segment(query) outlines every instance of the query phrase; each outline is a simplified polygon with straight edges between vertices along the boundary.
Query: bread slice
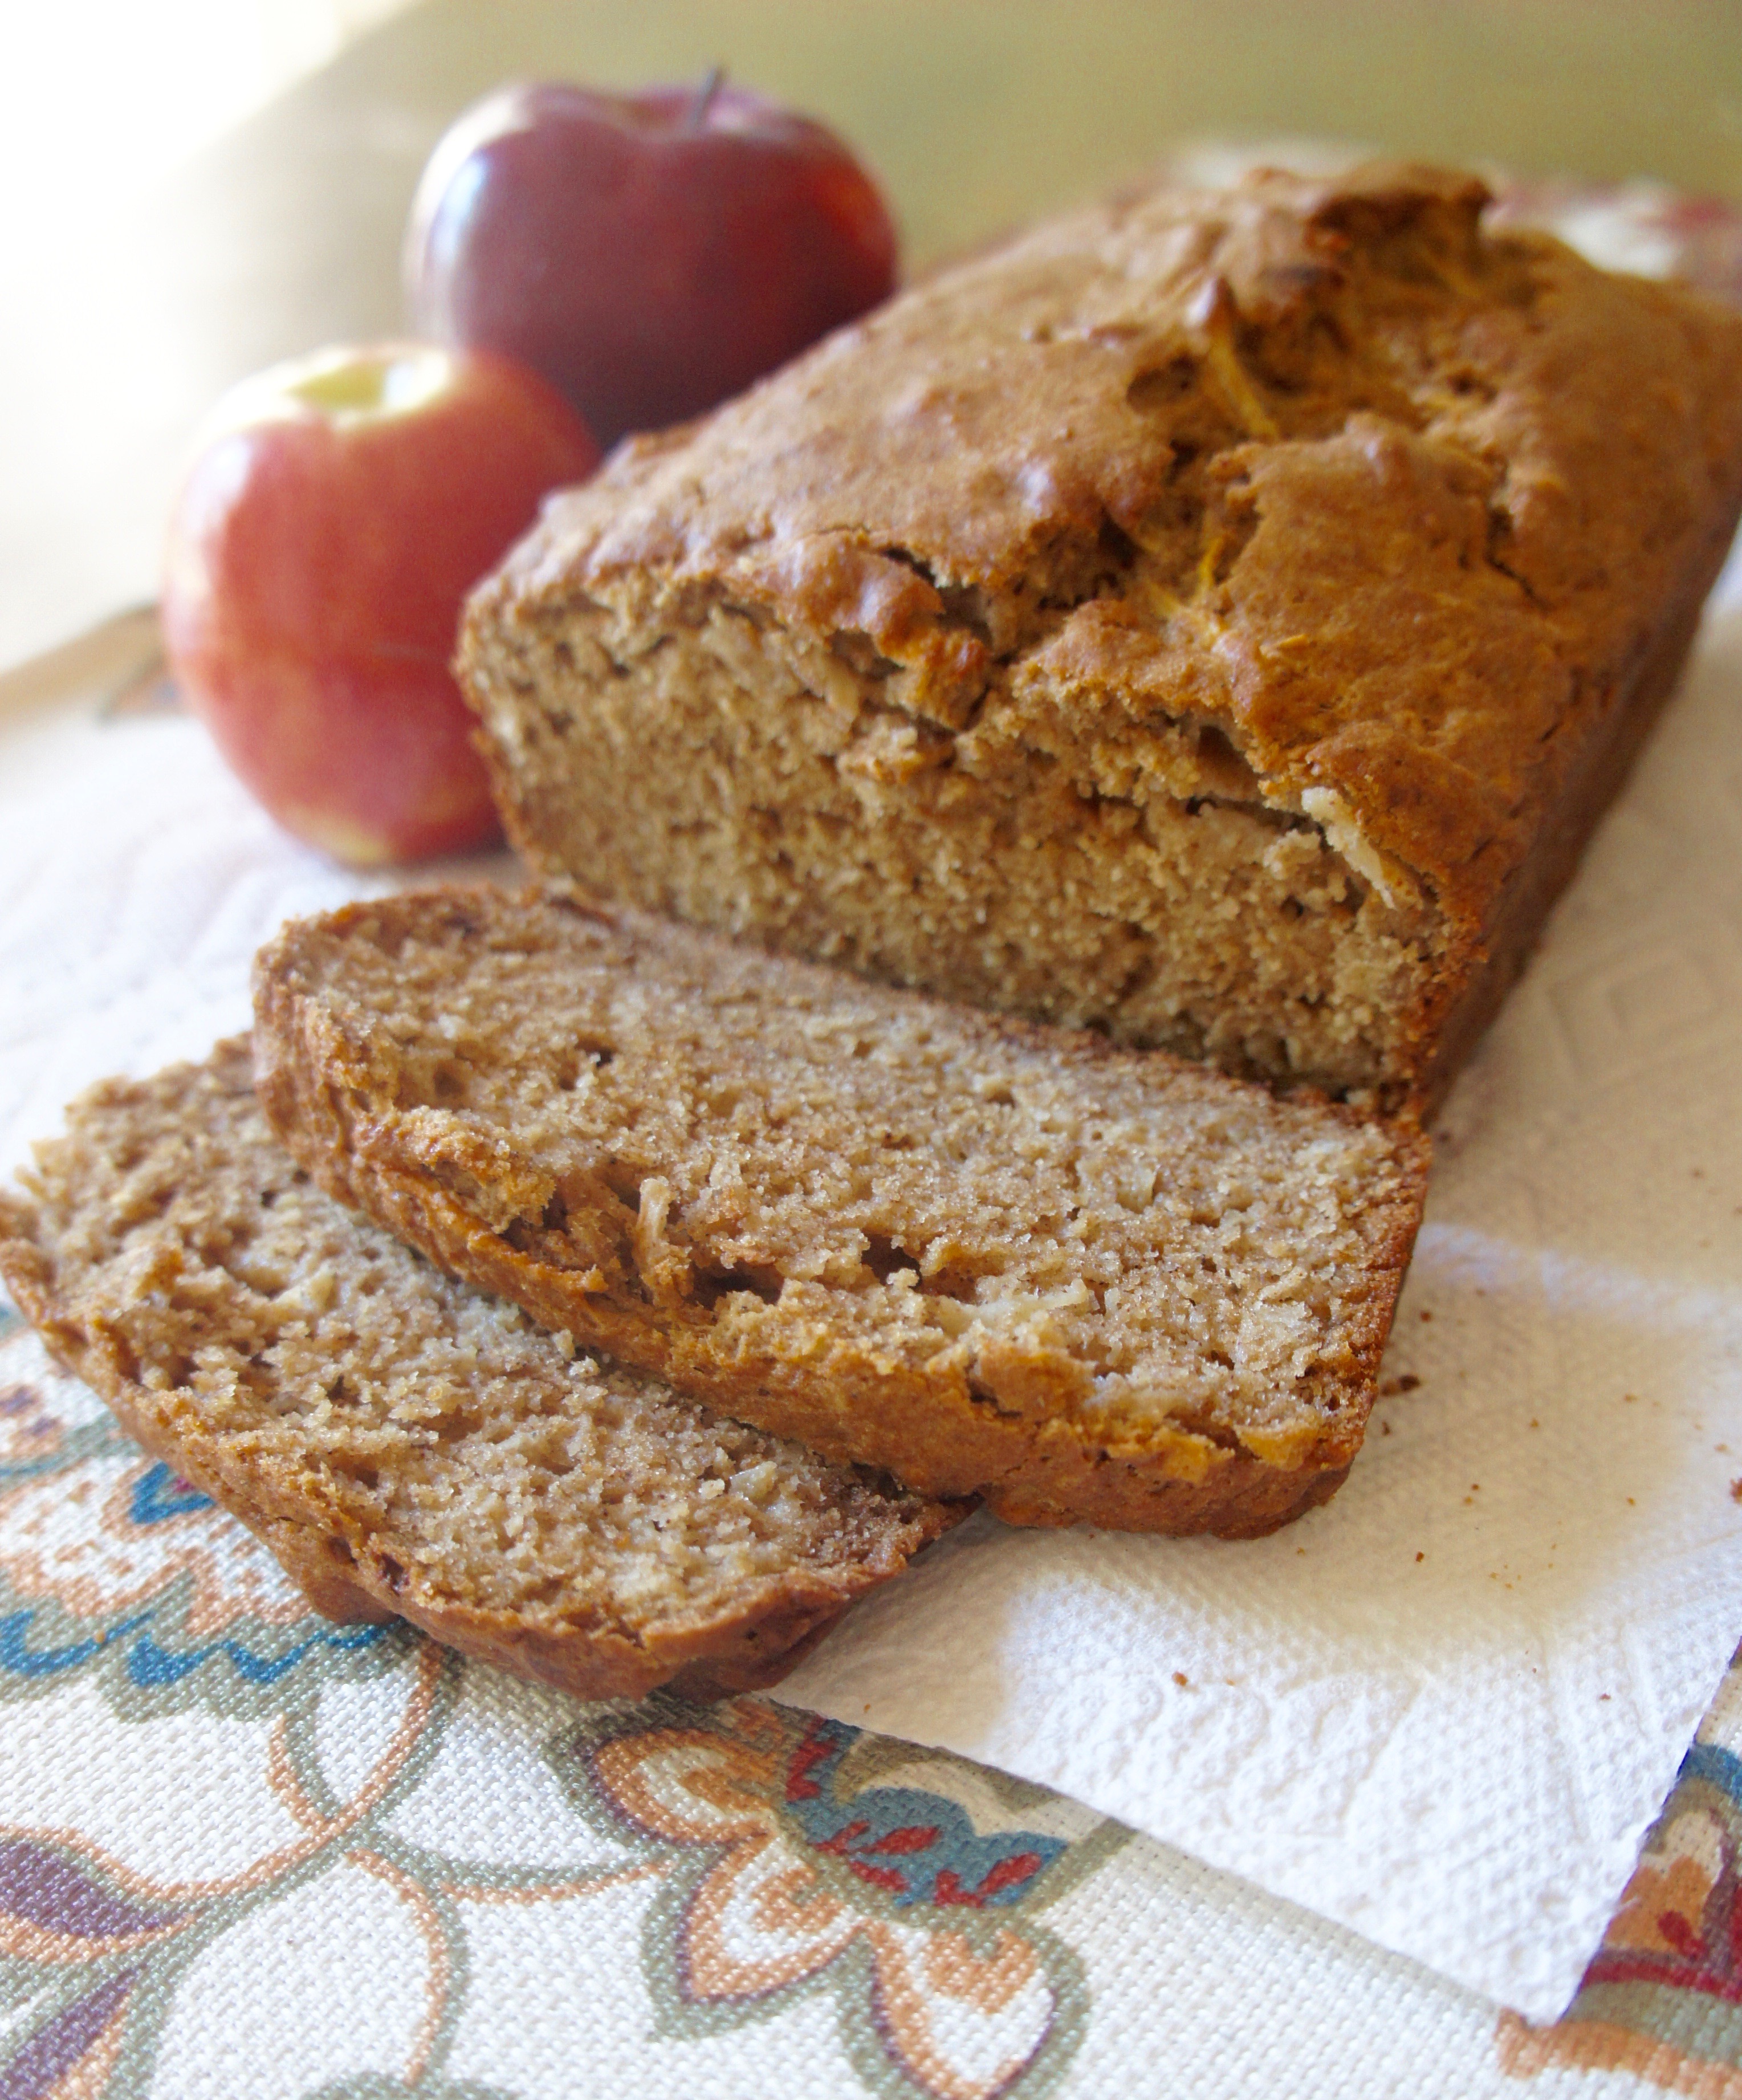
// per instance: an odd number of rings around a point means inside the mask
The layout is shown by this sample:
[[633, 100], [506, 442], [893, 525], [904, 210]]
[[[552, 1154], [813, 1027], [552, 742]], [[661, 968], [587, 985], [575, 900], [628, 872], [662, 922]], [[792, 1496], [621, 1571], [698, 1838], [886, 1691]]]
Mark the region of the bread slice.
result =
[[133, 1436], [250, 1525], [323, 1612], [342, 1620], [403, 1617], [465, 1652], [585, 1696], [637, 1696], [664, 1682], [697, 1697], [769, 1684], [788, 1670], [857, 1597], [893, 1576], [959, 1513], [682, 1401], [650, 1376], [596, 1365], [509, 1306], [461, 1286], [320, 1192], [275, 1142], [254, 1095], [248, 1043], [232, 1040], [202, 1066], [178, 1066], [144, 1083], [107, 1083], [73, 1105], [66, 1136], [38, 1148], [30, 1201], [0, 1192], [0, 1274], [55, 1354], [102, 1393]]
[[1225, 192], [1161, 188], [1070, 214], [927, 280], [696, 426], [628, 444], [589, 485], [565, 493], [469, 608], [460, 659], [511, 835], [536, 867], [606, 896], [950, 997], [1160, 1046], [1276, 1081], [1427, 1101], [1440, 1093], [1511, 980], [1676, 675], [1742, 504], [1742, 315], [1691, 289], [1605, 274], [1545, 234], [1484, 227], [1484, 186], [1466, 174], [1383, 165], [1319, 182], [1266, 173]]
[[1383, 1345], [1420, 1215], [1427, 1145], [1412, 1123], [1369, 1121], [1312, 1096], [1288, 1100], [1163, 1055], [1115, 1051], [1100, 1037], [1008, 1021], [557, 894], [477, 890], [403, 896], [289, 926], [260, 955], [256, 975], [257, 1085], [289, 1149], [326, 1185], [461, 1276], [514, 1299], [540, 1321], [832, 1457], [883, 1465], [927, 1493], [980, 1494], [1012, 1521], [1246, 1534], [1268, 1530], [1333, 1492], [1360, 1445]]

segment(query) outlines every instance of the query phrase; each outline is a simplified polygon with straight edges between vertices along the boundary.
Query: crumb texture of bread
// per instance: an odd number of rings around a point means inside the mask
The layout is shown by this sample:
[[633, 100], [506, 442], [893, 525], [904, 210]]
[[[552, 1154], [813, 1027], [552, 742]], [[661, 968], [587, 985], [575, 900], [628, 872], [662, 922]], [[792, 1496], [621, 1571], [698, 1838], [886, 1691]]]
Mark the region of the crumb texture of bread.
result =
[[543, 1322], [832, 1457], [884, 1466], [928, 1493], [980, 1494], [1011, 1520], [1241, 1533], [1268, 1529], [1333, 1491], [1360, 1445], [1389, 1320], [1419, 1220], [1427, 1145], [1412, 1121], [1365, 1118], [1306, 1093], [1285, 1100], [1197, 1065], [963, 1008], [559, 893], [474, 890], [408, 895], [287, 927], [256, 964], [257, 1086], [287, 1146], [330, 1189], [471, 1282], [514, 1298]]
[[593, 483], [551, 501], [541, 525], [471, 601], [460, 658], [511, 834], [538, 867], [613, 897], [876, 977], [1337, 1092], [1431, 1099], [1506, 988], [1678, 668], [1742, 505], [1742, 318], [1695, 292], [1600, 272], [1545, 234], [1483, 229], [1486, 192], [1473, 177], [1387, 165], [1322, 182], [1263, 174], [1226, 192], [1154, 188], [1058, 220], [926, 280], [697, 425], [621, 447]]
[[105, 1083], [72, 1106], [65, 1136], [40, 1146], [24, 1195], [0, 1193], [0, 1273], [53, 1352], [101, 1392], [137, 1439], [251, 1525], [323, 1612], [340, 1618], [405, 1617], [462, 1651], [585, 1696], [636, 1696], [663, 1683], [704, 1697], [774, 1682], [862, 1593], [889, 1578], [959, 1513], [682, 1401], [651, 1377], [596, 1363], [509, 1305], [461, 1284], [323, 1193], [276, 1142], [254, 1093], [250, 1047], [240, 1039], [147, 1083]]

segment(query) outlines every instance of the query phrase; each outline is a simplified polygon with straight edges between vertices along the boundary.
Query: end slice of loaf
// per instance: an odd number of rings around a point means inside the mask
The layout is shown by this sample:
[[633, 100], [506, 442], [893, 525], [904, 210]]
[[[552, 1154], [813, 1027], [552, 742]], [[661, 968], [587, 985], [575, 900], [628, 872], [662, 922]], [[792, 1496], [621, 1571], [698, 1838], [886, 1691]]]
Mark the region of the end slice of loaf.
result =
[[1310, 1095], [1288, 1100], [1162, 1054], [1116, 1051], [1100, 1037], [1002, 1020], [559, 894], [472, 890], [400, 897], [288, 927], [257, 962], [257, 1083], [276, 1127], [316, 1178], [458, 1273], [514, 1299], [540, 1320], [830, 1456], [879, 1464], [932, 1494], [981, 1493], [1010, 1520], [1244, 1535], [1266, 1531], [1333, 1493], [1360, 1446], [1383, 1346], [1419, 1218], [1428, 1153], [1413, 1123], [1367, 1119]]
[[785, 1673], [858, 1596], [891, 1577], [959, 1514], [680, 1400], [651, 1377], [593, 1364], [507, 1304], [470, 1290], [319, 1191], [275, 1141], [254, 1094], [248, 1043], [232, 1040], [202, 1066], [179, 1066], [145, 1083], [106, 1083], [73, 1105], [65, 1136], [38, 1148], [30, 1201], [0, 1192], [0, 1274], [55, 1354], [101, 1392], [132, 1436], [248, 1524], [329, 1617], [381, 1620], [399, 1614], [463, 1652], [585, 1696], [637, 1696], [662, 1683], [704, 1698], [770, 1683]]

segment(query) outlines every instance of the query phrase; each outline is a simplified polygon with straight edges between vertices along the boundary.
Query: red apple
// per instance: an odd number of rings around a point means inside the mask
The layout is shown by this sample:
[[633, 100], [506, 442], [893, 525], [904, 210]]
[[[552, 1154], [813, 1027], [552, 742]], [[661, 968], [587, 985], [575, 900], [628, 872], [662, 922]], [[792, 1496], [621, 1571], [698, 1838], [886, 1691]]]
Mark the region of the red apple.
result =
[[562, 389], [606, 447], [625, 430], [657, 428], [710, 408], [887, 296], [893, 285], [897, 237], [877, 187], [827, 128], [713, 76], [700, 87], [656, 86], [620, 96], [560, 84], [507, 86], [462, 114], [438, 146], [420, 183], [405, 245], [407, 293], [417, 333], [519, 357]]
[[270, 369], [227, 395], [209, 423], [172, 512], [161, 609], [166, 649], [177, 681], [240, 779], [288, 831], [344, 860], [361, 865], [409, 859], [483, 845], [498, 829], [483, 768], [470, 742], [471, 720], [449, 669], [461, 598], [533, 521], [544, 492], [589, 474], [599, 457], [592, 437], [567, 403], [535, 373], [503, 358], [403, 344], [330, 350]]

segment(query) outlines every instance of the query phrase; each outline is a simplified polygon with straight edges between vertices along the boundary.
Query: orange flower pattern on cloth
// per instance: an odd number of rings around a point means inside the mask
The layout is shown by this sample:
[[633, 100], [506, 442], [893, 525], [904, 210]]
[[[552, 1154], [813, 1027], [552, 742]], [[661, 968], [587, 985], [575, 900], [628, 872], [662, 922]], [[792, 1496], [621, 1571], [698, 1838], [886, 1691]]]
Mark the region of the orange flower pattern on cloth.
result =
[[1034, 1789], [867, 1737], [840, 1724], [745, 1699], [675, 1727], [580, 1723], [555, 1756], [569, 1785], [602, 1802], [635, 1840], [678, 1855], [644, 1939], [644, 1961], [671, 2031], [706, 2033], [767, 2014], [792, 1992], [825, 1982], [835, 1994], [845, 2045], [868, 2085], [880, 2085], [893, 2070], [937, 2100], [990, 2100], [1074, 2052], [1082, 2010], [1080, 1965], [1067, 1945], [1036, 1921], [1044, 1904], [1101, 1863], [1127, 1833]]
[[[1701, 2100], [1742, 2100], [1742, 1900], [1739, 1900], [1739, 1858], [1742, 1858], [1742, 1758], [1706, 1736], [1710, 1720], [1683, 1762], [1675, 1789], [1654, 1827], [1573, 2004], [1559, 2023], [1541, 2030], [1505, 2014], [1497, 2032], [1502, 2062], [1515, 2076], [1530, 2076], [1554, 2067], [1626, 2071], [1665, 2090], [1698, 2094]], [[1735, 1701], [1740, 1655], [1714, 1714]]]

